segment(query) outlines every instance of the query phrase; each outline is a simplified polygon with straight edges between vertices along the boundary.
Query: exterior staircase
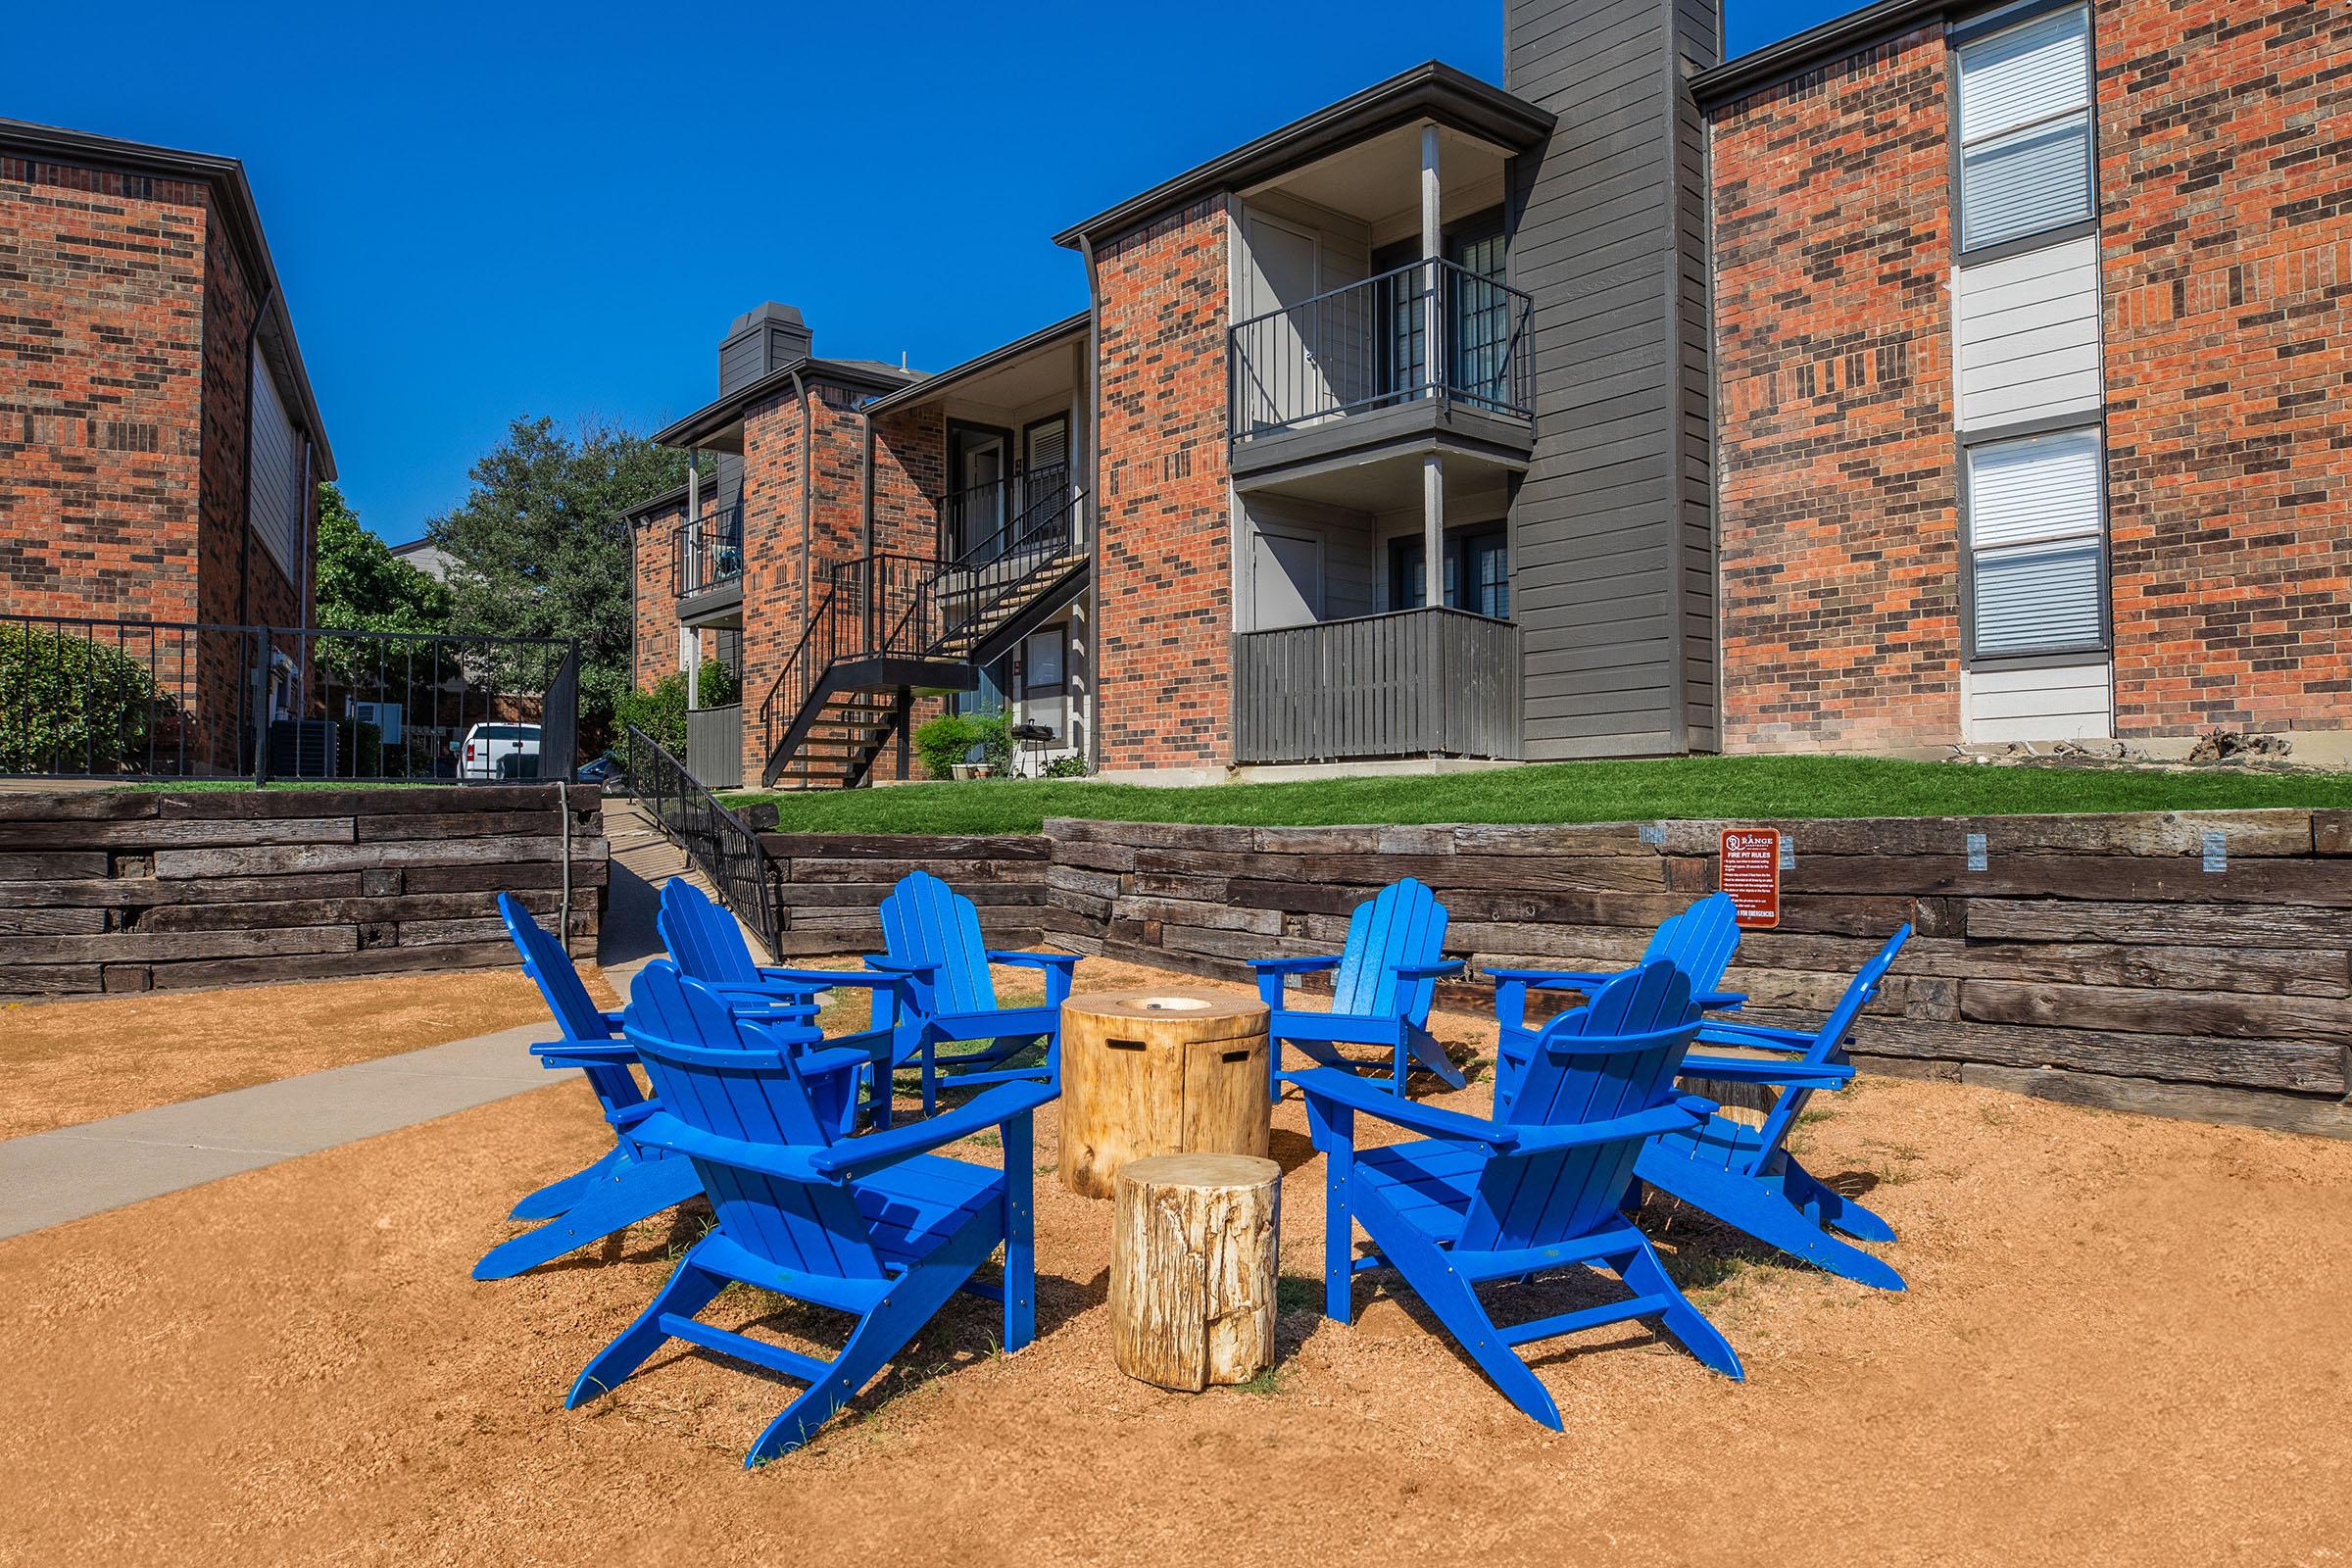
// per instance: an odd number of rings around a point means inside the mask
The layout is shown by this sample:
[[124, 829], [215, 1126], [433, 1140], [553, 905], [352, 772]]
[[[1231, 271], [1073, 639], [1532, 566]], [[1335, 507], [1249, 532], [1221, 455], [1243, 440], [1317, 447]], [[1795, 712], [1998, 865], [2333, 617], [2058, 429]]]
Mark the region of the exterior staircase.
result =
[[906, 743], [914, 692], [975, 690], [982, 667], [1011, 649], [1021, 637], [1069, 604], [1086, 585], [1091, 560], [1076, 531], [1083, 496], [1064, 491], [1035, 506], [979, 549], [951, 561], [896, 555], [874, 555], [834, 564], [803, 638], [759, 708], [766, 756], [761, 781], [770, 788], [846, 789], [864, 782], [885, 750]]

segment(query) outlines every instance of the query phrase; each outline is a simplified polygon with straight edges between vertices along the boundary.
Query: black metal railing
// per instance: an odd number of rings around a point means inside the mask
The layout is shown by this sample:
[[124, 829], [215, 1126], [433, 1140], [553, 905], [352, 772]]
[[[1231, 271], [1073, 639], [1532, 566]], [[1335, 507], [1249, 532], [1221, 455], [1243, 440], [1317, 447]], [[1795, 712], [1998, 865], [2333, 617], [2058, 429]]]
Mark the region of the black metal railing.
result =
[[771, 758], [822, 695], [836, 666], [846, 662], [929, 659], [965, 661], [988, 634], [990, 616], [1003, 607], [1026, 603], [1025, 593], [1041, 578], [1070, 565], [1078, 548], [1082, 493], [1060, 487], [1040, 492], [1014, 530], [988, 537], [964, 555], [951, 561], [883, 553], [830, 564], [808, 624], [759, 708], [764, 755]]
[[1419, 261], [1242, 321], [1229, 329], [1229, 433], [1234, 439], [1288, 430], [1313, 421], [1435, 398], [1508, 417], [1532, 418], [1534, 392], [1530, 331], [1532, 302], [1529, 294], [1449, 262]]
[[0, 614], [0, 776], [58, 778], [244, 778], [471, 783], [571, 777], [578, 760], [578, 655], [570, 640]]
[[779, 949], [780, 926], [775, 870], [756, 831], [718, 802], [711, 792], [666, 750], [640, 729], [630, 725], [624, 734], [625, 786], [663, 833], [703, 871], [723, 904], [762, 941], [772, 957]]
[[690, 522], [680, 522], [673, 531], [673, 593], [682, 596], [710, 591], [741, 579], [744, 567], [742, 515], [739, 507]]
[[1056, 465], [967, 488], [944, 498], [939, 507], [939, 538], [944, 562], [991, 561], [1004, 554], [1011, 541], [1030, 531], [1041, 515], [1063, 511], [1072, 495], [1070, 470], [1066, 465]]

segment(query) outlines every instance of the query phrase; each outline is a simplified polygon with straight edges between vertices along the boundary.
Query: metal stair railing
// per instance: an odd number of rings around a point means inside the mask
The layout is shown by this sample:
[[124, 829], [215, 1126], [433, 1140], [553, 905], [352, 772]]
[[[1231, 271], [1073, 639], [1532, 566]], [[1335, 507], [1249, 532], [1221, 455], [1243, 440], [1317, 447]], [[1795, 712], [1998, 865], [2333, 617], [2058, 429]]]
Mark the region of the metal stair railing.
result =
[[757, 833], [726, 808], [659, 742], [632, 725], [625, 730], [626, 788], [662, 831], [703, 871], [720, 900], [765, 946], [772, 959], [779, 956], [781, 927], [776, 870]]

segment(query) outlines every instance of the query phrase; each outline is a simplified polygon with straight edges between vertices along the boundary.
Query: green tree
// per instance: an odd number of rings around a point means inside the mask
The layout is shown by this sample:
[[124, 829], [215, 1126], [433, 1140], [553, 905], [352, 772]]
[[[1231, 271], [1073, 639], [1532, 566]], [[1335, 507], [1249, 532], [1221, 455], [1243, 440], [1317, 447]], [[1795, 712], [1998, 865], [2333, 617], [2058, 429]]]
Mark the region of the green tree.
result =
[[[437, 633], [448, 630], [452, 597], [442, 584], [396, 556], [379, 538], [365, 528], [334, 483], [319, 486], [317, 580], [317, 624], [328, 628], [375, 632]], [[337, 654], [349, 654], [349, 644], [322, 650], [322, 662], [339, 663]]]
[[[501, 443], [472, 466], [470, 494], [460, 507], [427, 522], [428, 539], [448, 556], [452, 629], [508, 636], [575, 639], [580, 647], [581, 724], [590, 735], [610, 729], [616, 701], [630, 686], [632, 543], [625, 513], [650, 498], [684, 483], [685, 456], [637, 434], [592, 419], [569, 433], [543, 417], [514, 419]], [[545, 678], [542, 671], [501, 670], [502, 683], [516, 691]]]

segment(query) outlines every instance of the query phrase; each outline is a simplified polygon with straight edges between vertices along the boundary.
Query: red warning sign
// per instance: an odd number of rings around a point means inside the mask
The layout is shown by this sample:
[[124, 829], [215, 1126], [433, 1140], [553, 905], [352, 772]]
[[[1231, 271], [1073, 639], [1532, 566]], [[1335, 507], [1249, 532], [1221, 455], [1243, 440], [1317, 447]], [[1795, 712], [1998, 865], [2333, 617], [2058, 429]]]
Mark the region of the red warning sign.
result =
[[1719, 888], [1734, 899], [1737, 925], [1742, 928], [1774, 928], [1780, 923], [1780, 865], [1781, 832], [1773, 829], [1725, 829], [1720, 838]]

